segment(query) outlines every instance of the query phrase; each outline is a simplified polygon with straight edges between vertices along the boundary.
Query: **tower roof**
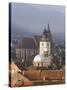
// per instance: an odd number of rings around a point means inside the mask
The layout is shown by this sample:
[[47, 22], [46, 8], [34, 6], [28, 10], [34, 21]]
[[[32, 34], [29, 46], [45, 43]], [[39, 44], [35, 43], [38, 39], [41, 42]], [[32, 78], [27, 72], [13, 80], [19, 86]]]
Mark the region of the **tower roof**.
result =
[[47, 30], [45, 27], [43, 33], [41, 40], [42, 41], [46, 41], [50, 40], [51, 37], [49, 36], [51, 36], [50, 27], [48, 23]]
[[42, 41], [47, 41], [48, 40], [47, 35], [47, 31], [45, 27], [42, 35], [41, 40]]
[[48, 23], [48, 27], [47, 27], [50, 32], [50, 27]]
[[43, 35], [45, 35], [47, 31], [46, 28], [44, 28]]

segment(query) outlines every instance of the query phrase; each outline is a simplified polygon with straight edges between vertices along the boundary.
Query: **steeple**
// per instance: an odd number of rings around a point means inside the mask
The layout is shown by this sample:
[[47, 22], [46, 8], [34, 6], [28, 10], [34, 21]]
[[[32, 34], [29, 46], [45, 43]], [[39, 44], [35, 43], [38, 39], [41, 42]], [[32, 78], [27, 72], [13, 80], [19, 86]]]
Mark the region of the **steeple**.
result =
[[49, 39], [50, 40], [51, 40], [52, 34], [51, 33], [49, 24], [48, 23], [47, 30], [47, 36]]
[[48, 23], [47, 29], [50, 34], [50, 27]]
[[43, 35], [45, 35], [47, 31], [46, 28], [44, 28]]

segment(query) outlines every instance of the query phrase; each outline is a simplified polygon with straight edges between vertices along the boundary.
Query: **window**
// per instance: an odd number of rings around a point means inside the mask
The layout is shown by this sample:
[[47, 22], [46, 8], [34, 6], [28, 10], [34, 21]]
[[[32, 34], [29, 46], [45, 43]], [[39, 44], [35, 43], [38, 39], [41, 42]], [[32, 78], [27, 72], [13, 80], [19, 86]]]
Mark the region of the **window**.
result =
[[44, 46], [44, 43], [42, 43], [42, 46]]

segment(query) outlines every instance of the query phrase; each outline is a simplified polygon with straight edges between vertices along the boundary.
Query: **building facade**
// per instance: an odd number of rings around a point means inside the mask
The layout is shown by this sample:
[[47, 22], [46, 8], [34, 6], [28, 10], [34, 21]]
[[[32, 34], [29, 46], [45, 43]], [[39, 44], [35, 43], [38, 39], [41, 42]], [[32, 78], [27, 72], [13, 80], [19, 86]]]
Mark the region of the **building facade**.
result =
[[[50, 56], [51, 56], [51, 34], [49, 24], [47, 29], [44, 29], [44, 31], [42, 35], [41, 36], [35, 35], [30, 38], [31, 37], [23, 37], [21, 41], [18, 45], [16, 49], [16, 56], [17, 58], [22, 60], [23, 61], [27, 63], [31, 62], [31, 64], [32, 64], [34, 57], [38, 54], [43, 54], [46, 59], [45, 61], [46, 65], [48, 64]], [[40, 65], [38, 64], [40, 66], [43, 65], [44, 67], [44, 61], [42, 65], [41, 63], [42, 63], [41, 61]], [[36, 64], [34, 63], [33, 67], [34, 66], [36, 66], [38, 65], [34, 65]], [[37, 63], [39, 62], [36, 62]]]
[[45, 29], [44, 30], [44, 31], [40, 40], [39, 45], [39, 55], [36, 55], [34, 59], [33, 66], [40, 67], [47, 67], [47, 69], [49, 65], [50, 67], [51, 63], [51, 37], [48, 36], [50, 36], [48, 32], [51, 32], [49, 30], [49, 25], [48, 27], [48, 31]]

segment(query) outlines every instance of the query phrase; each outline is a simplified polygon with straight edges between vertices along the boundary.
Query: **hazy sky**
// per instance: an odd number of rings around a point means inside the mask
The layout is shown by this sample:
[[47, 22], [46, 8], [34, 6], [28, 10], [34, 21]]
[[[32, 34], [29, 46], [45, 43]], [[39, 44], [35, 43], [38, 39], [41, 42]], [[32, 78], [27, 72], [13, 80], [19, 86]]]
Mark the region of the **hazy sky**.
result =
[[48, 28], [47, 27], [48, 22], [49, 23], [52, 33], [57, 33], [55, 34], [60, 33], [64, 34], [64, 29], [65, 25], [64, 27], [65, 23], [64, 24], [65, 20], [64, 22], [65, 14], [65, 10], [64, 12], [65, 8], [64, 6], [57, 6], [51, 5], [53, 6], [49, 5], [39, 5], [35, 4], [37, 5], [32, 4], [28, 4], [16, 3], [12, 3], [12, 28], [23, 30], [23, 29], [27, 31], [36, 34], [34, 33], [39, 34], [42, 32], [43, 32], [44, 27]]

